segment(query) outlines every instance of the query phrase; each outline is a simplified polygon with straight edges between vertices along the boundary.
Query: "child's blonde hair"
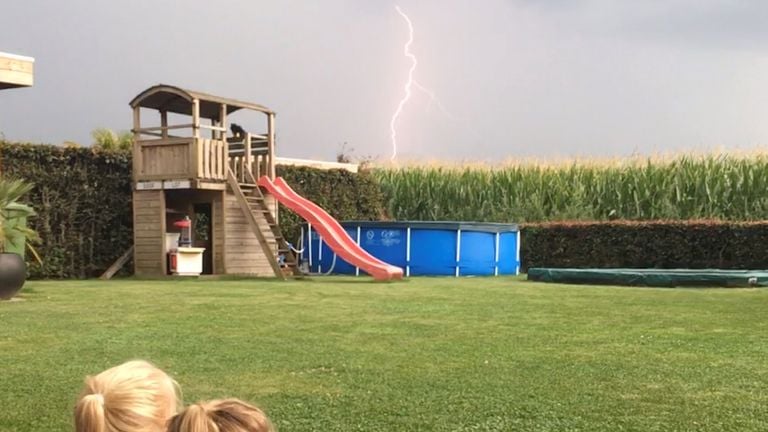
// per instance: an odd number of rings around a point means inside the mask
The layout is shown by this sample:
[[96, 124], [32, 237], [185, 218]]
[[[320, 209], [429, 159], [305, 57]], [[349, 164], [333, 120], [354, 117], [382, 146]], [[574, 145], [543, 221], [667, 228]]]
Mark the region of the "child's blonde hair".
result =
[[262, 410], [257, 407], [237, 399], [223, 399], [197, 403], [189, 406], [183, 411], [172, 418], [169, 423], [167, 432], [275, 432], [274, 427]]
[[84, 388], [74, 408], [75, 426], [76, 432], [159, 432], [164, 431], [168, 421], [177, 411], [179, 406], [179, 392], [177, 383], [164, 372], [146, 361], [133, 360], [111, 368], [95, 376], [86, 377]]

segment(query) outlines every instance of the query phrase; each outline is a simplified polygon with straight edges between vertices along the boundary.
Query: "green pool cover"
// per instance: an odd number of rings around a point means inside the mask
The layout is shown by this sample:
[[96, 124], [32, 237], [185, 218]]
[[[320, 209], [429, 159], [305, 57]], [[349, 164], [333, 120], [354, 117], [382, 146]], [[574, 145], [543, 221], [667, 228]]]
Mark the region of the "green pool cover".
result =
[[600, 269], [544, 268], [529, 268], [527, 275], [528, 280], [555, 283], [594, 284], [644, 286], [666, 287], [685, 286], [714, 287], [747, 287], [768, 286], [768, 271], [758, 270], [670, 269], [638, 269], [622, 268]]

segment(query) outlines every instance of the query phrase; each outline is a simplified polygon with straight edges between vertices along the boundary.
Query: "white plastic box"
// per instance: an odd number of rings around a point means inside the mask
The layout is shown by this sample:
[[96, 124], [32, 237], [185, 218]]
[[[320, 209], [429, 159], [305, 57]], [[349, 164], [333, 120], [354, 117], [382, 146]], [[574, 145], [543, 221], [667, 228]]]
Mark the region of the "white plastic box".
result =
[[170, 270], [173, 275], [186, 276], [197, 276], [201, 274], [203, 269], [203, 254], [206, 248], [184, 247], [179, 247], [174, 251], [170, 252], [170, 262], [171, 266]]

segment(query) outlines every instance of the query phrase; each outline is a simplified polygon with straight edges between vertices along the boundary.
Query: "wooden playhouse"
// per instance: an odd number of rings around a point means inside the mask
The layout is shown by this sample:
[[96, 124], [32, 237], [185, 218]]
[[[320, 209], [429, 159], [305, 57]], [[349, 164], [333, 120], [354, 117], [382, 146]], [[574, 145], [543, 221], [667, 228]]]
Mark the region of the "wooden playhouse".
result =
[[[156, 85], [142, 92], [130, 102], [133, 112], [133, 209], [134, 239], [133, 256], [136, 276], [156, 276], [169, 274], [168, 250], [174, 248], [173, 233], [179, 231], [173, 223], [188, 216], [193, 224], [194, 248], [203, 248], [203, 274], [231, 274], [284, 277], [298, 272], [295, 259], [287, 243], [280, 233], [276, 201], [256, 185], [259, 176], [275, 177], [275, 112], [258, 104], [219, 97], [168, 85]], [[256, 112], [263, 121], [263, 130], [256, 134], [240, 130], [230, 135], [229, 115], [241, 109]]]

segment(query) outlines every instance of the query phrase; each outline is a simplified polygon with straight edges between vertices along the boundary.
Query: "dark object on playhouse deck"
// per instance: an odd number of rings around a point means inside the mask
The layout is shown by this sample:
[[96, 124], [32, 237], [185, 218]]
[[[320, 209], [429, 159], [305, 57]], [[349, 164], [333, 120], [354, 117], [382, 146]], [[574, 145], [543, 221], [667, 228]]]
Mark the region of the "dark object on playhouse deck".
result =
[[708, 269], [640, 269], [620, 268], [598, 269], [552, 268], [529, 268], [527, 280], [553, 283], [642, 286], [659, 287], [763, 287], [768, 286], [768, 271], [762, 270], [730, 270]]

